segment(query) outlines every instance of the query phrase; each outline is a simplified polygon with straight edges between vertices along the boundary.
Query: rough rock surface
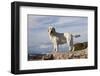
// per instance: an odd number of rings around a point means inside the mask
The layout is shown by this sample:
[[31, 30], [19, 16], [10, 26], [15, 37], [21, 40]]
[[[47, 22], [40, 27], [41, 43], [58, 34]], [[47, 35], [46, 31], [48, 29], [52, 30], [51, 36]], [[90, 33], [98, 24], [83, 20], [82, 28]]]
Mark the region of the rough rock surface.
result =
[[64, 52], [58, 52], [60, 51], [56, 52], [54, 51], [48, 54], [43, 55], [35, 56], [30, 57], [28, 60], [51, 60], [64, 59], [83, 59], [88, 58], [88, 43], [86, 42], [82, 43], [78, 43], [73, 46], [75, 47], [74, 51]]

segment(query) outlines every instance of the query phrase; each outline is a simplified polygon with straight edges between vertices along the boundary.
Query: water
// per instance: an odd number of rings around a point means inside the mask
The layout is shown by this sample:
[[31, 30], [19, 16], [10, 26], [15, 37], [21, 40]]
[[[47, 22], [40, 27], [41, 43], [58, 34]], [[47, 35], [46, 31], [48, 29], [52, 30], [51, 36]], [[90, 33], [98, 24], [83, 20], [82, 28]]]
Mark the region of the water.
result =
[[[54, 52], [53, 47], [52, 45], [45, 45], [49, 47], [40, 47], [38, 46], [34, 47], [30, 47], [29, 49], [29, 53], [30, 55], [39, 54], [44, 54], [51, 53], [53, 50]], [[60, 52], [64, 52], [68, 51], [68, 47], [67, 44], [64, 44], [59, 46], [59, 50]]]

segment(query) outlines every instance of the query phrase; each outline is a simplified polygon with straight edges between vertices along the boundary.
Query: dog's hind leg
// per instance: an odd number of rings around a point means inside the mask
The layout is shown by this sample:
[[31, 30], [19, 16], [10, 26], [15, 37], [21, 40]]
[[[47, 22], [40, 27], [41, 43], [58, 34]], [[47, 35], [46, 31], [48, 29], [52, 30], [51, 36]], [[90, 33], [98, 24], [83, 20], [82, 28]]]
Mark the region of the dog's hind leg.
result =
[[74, 51], [75, 47], [74, 49], [74, 46], [71, 46], [71, 51]]
[[74, 51], [73, 40], [72, 34], [68, 39], [67, 41], [69, 48], [70, 51]]
[[70, 51], [74, 51], [74, 46], [69, 43], [69, 45], [68, 43], [69, 49]]
[[68, 44], [69, 48], [69, 51], [73, 51], [73, 46], [69, 45]]

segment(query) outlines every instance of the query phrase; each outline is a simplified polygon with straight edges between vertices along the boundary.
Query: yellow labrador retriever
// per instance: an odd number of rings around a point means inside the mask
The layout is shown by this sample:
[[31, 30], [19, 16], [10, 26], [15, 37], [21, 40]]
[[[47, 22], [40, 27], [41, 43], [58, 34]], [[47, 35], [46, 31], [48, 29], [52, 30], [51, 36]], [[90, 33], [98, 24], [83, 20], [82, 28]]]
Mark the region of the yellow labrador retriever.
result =
[[70, 51], [74, 51], [73, 41], [73, 37], [78, 38], [76, 37], [80, 37], [80, 35], [76, 34], [78, 35], [73, 35], [70, 33], [60, 33], [56, 32], [55, 28], [51, 26], [49, 26], [48, 31], [49, 37], [51, 41], [52, 42], [54, 47], [54, 51], [58, 51], [59, 49], [59, 47], [58, 49], [59, 45], [67, 43]]

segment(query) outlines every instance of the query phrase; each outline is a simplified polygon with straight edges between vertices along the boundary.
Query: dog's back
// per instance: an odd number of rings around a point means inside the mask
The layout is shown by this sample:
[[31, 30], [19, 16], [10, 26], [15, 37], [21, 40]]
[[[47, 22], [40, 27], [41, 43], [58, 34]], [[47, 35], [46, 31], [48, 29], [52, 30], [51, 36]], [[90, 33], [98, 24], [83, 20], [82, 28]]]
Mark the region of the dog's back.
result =
[[57, 44], [62, 44], [66, 43], [66, 36], [65, 38], [64, 33], [60, 33], [56, 32], [57, 33], [53, 36], [56, 38]]
[[80, 35], [78, 34], [74, 35], [71, 33], [60, 33], [56, 32], [55, 28], [53, 27], [49, 27], [48, 31], [50, 39], [52, 42], [54, 46], [54, 50], [58, 51], [58, 47], [60, 47], [58, 45], [67, 43], [69, 47], [69, 50], [73, 51], [74, 50], [73, 43], [73, 37], [78, 38], [76, 37], [80, 37]]

